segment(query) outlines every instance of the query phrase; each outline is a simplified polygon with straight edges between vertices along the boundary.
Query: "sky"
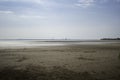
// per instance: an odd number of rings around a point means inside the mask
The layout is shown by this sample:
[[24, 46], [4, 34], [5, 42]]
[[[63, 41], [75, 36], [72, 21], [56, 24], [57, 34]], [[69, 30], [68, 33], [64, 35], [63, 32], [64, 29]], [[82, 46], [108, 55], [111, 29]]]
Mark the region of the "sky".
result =
[[62, 39], [66, 38], [71, 39], [92, 39], [109, 38], [113, 38], [120, 37], [120, 0], [0, 0], [0, 39]]

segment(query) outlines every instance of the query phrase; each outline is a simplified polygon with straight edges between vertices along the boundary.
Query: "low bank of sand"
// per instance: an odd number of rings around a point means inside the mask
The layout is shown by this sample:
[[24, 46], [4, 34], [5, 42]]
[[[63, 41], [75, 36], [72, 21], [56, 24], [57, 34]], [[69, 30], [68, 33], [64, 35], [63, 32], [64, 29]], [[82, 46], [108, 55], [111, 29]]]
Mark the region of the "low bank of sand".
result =
[[25, 47], [18, 49], [20, 48], [5, 48], [0, 49], [0, 80], [120, 80], [120, 44], [102, 44], [100, 45], [76, 45], [56, 46], [42, 47], [24, 48]]

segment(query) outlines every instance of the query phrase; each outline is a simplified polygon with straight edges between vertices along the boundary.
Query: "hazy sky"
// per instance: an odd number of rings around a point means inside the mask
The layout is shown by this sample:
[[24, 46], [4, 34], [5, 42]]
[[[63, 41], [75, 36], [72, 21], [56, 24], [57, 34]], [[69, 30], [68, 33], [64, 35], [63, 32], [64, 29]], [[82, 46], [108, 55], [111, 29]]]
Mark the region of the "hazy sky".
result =
[[0, 0], [0, 39], [8, 39], [12, 38], [16, 39], [23, 38], [48, 38], [59, 39], [63, 38], [78, 39], [97, 39], [105, 37], [120, 37], [120, 0]]

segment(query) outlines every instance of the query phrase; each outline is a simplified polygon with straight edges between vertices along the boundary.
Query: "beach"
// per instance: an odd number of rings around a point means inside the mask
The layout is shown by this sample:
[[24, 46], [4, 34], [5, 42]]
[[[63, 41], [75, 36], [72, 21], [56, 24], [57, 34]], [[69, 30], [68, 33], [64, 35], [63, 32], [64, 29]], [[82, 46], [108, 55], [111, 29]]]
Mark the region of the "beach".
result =
[[[21, 46], [19, 42], [19, 46], [13, 46], [17, 43], [13, 44], [12, 44], [7, 43], [6, 47], [2, 42], [2, 46], [0, 46], [0, 80], [120, 80], [120, 42], [118, 41], [101, 41], [95, 41], [95, 44], [94, 41], [81, 42], [73, 41], [60, 41], [53, 41], [51, 44], [51, 41], [45, 41], [44, 40], [44, 44], [40, 45], [38, 45], [39, 42], [39, 44], [43, 43], [43, 42], [35, 41], [35, 44], [29, 43], [29, 46], [28, 44], [22, 45]], [[48, 44], [46, 46], [45, 42], [46, 43]]]

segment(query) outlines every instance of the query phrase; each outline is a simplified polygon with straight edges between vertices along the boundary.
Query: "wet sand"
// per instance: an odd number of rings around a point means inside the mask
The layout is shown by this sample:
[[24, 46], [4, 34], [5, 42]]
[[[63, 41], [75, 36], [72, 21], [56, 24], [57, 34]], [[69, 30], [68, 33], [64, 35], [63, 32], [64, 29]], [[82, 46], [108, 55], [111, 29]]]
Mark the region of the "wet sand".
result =
[[114, 43], [112, 44], [105, 44], [97, 45], [99, 44], [93, 45], [76, 45], [56, 46], [46, 46], [42, 47], [18, 48], [1, 48], [0, 51], [0, 80], [120, 80], [120, 44]]

